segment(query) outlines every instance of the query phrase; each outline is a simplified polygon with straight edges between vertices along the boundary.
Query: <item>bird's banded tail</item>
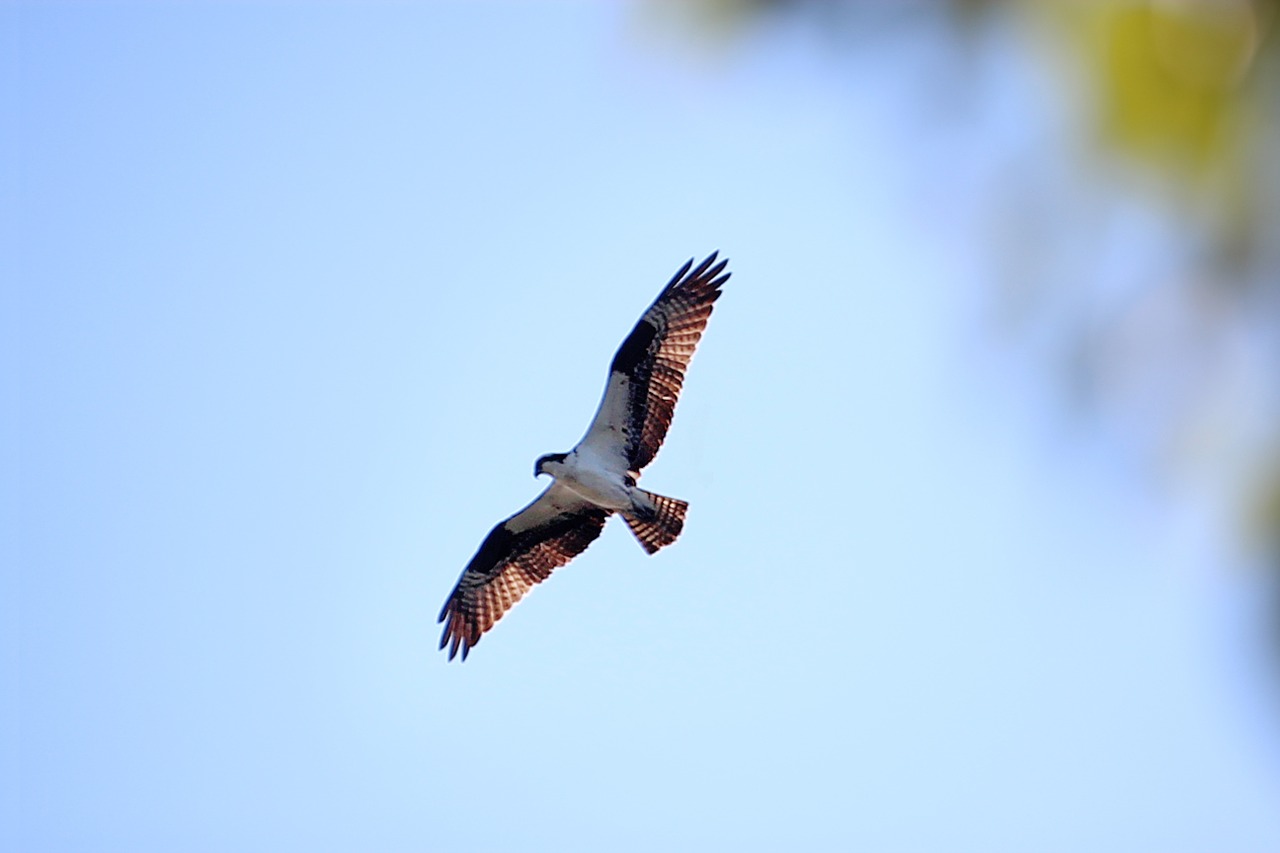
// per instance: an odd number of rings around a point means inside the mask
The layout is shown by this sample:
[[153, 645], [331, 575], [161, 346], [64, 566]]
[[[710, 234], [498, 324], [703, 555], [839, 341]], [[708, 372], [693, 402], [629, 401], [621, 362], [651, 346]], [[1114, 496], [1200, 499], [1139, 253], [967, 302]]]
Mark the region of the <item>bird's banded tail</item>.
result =
[[623, 518], [644, 549], [651, 554], [675, 541], [682, 531], [688, 506], [688, 502], [635, 489], [636, 501], [632, 511], [622, 513]]

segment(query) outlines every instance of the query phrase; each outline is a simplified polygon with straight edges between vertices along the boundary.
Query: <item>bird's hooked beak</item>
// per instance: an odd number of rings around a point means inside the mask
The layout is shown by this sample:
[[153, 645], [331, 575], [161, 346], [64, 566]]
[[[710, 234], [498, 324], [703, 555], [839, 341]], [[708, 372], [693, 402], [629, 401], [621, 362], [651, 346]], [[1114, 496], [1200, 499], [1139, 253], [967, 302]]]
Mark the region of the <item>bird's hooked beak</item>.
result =
[[554, 477], [555, 473], [547, 469], [547, 465], [554, 463], [562, 463], [568, 454], [547, 454], [538, 458], [535, 463], [534, 474], [535, 478], [543, 474]]

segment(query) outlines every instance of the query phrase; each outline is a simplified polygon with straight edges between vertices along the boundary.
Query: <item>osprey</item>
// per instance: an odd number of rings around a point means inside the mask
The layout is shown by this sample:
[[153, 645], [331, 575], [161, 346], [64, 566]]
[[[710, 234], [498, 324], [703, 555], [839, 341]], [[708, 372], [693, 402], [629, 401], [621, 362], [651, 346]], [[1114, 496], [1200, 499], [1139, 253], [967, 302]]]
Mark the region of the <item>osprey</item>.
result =
[[489, 629], [535, 585], [586, 549], [600, 535], [608, 517], [617, 511], [649, 555], [674, 542], [682, 531], [688, 503], [637, 488], [640, 471], [654, 459], [666, 435], [689, 362], [729, 273], [721, 274], [728, 260], [716, 262], [716, 252], [691, 271], [692, 259], [679, 270], [633, 328], [614, 356], [602, 401], [583, 439], [569, 452], [542, 455], [535, 464], [534, 475], [550, 474], [554, 481], [533, 502], [492, 529], [462, 573], [438, 617], [444, 626], [439, 648], [449, 645], [449, 660], [461, 649], [463, 660]]

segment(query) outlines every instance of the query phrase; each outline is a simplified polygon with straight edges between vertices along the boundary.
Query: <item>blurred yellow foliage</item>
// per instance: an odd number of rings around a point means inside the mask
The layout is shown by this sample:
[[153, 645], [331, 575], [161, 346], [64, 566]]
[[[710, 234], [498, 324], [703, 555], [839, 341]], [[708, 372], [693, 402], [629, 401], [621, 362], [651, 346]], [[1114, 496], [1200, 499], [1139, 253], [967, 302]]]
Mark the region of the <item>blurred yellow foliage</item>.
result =
[[[1065, 315], [1054, 322], [1075, 330], [1073, 346], [1097, 373], [1129, 369], [1137, 379], [1120, 388], [1110, 406], [1142, 411], [1147, 388], [1172, 386], [1180, 403], [1149, 417], [1158, 425], [1143, 439], [1156, 454], [1160, 443], [1210, 423], [1226, 438], [1198, 451], [1213, 460], [1213, 469], [1230, 470], [1240, 458], [1253, 460], [1249, 472], [1222, 475], [1256, 541], [1261, 539], [1280, 568], [1280, 421], [1276, 420], [1275, 350], [1280, 334], [1276, 316], [1280, 187], [1274, 162], [1280, 147], [1280, 66], [1274, 31], [1280, 0], [930, 0], [891, 4], [876, 0], [649, 0], [720, 37], [740, 35], [748, 24], [769, 25], [787, 15], [855, 52], [869, 35], [893, 35], [919, 24], [921, 32], [950, 32], [954, 44], [983, 51], [1009, 48], [988, 36], [1032, 36], [1052, 49], [1031, 56], [1053, 57], [1067, 93], [1080, 93], [1080, 101], [1064, 97], [1062, 132], [1088, 140], [1086, 146], [1062, 145], [1058, 156], [1080, 155], [1069, 163], [1074, 178], [1093, 179], [1095, 188], [1116, 185], [1116, 200], [1137, 188], [1154, 190], [1147, 199], [1182, 236], [1177, 264], [1160, 261], [1130, 272], [1122, 289], [1140, 296], [1092, 301], [1087, 295], [1050, 306]], [[1091, 278], [1086, 260], [1071, 277], [1051, 267], [1069, 257], [1092, 257], [1110, 207], [1100, 200], [1081, 201], [1073, 219], [1060, 214], [1073, 197], [1062, 184], [1042, 183], [1031, 203], [1043, 206], [1044, 221], [1056, 224], [1056, 244], [1033, 246], [1044, 269], [1017, 274], [1018, 282], [1040, 281], [1045, 294], [1058, 282]], [[1124, 172], [1154, 173], [1160, 180], [1111, 181]], [[1089, 252], [1052, 252], [1052, 246], [1089, 246]], [[936, 110], [936, 104], [923, 100], [905, 109]], [[967, 78], [976, 88], [985, 85], [980, 73]], [[1009, 220], [1025, 216], [1018, 207]]]
[[1086, 47], [1086, 55], [1096, 57], [1095, 69], [1102, 77], [1098, 91], [1104, 128], [1118, 145], [1177, 167], [1203, 168], [1237, 153], [1242, 84], [1256, 52], [1257, 28], [1252, 6], [1242, 3], [1209, 2], [1205, 3], [1089, 4], [1086, 13], [1095, 18], [1086, 29], [1094, 42]]

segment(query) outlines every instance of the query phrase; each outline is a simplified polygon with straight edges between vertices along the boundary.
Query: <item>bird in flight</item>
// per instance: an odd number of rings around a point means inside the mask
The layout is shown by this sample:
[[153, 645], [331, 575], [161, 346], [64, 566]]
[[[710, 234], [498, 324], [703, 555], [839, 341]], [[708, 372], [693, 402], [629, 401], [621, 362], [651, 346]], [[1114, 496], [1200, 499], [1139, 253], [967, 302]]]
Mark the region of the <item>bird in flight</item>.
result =
[[440, 646], [452, 661], [460, 649], [463, 661], [485, 633], [536, 584], [581, 553], [600, 535], [608, 517], [617, 511], [649, 555], [676, 540], [683, 528], [688, 503], [638, 488], [640, 471], [653, 460], [666, 437], [688, 365], [729, 274], [715, 252], [694, 269], [692, 259], [682, 266], [633, 328], [614, 356], [602, 401], [585, 435], [570, 452], [545, 454], [536, 461], [533, 475], [549, 474], [554, 480], [533, 502], [492, 529], [462, 573], [438, 617], [444, 625]]

